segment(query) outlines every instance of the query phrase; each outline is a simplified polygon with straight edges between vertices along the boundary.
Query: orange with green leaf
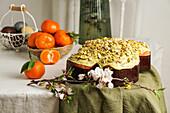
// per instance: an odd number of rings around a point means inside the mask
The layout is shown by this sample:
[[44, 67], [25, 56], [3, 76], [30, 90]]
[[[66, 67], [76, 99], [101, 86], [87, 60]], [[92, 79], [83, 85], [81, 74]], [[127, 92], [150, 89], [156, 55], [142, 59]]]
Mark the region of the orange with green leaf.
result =
[[21, 73], [23, 73], [24, 72], [27, 77], [31, 79], [38, 79], [42, 77], [45, 73], [45, 68], [44, 64], [39, 61], [38, 60], [36, 56], [34, 59], [32, 59], [31, 54], [32, 53], [29, 53], [30, 57], [31, 60], [27, 62], [22, 66], [20, 74]]
[[61, 47], [67, 45], [73, 44], [73, 40], [74, 41], [77, 43], [76, 39], [79, 39], [76, 37], [80, 35], [73, 33], [75, 32], [69, 32], [65, 30], [58, 30], [55, 34], [54, 36], [56, 45]]

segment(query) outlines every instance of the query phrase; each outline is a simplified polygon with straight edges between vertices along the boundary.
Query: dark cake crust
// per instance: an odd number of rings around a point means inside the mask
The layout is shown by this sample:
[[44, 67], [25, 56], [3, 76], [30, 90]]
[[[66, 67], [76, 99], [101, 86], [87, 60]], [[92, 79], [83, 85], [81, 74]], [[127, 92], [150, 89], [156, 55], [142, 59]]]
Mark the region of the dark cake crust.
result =
[[72, 74], [73, 77], [77, 80], [78, 80], [78, 75], [81, 74], [88, 74], [86, 73], [92, 69], [96, 69], [94, 68], [98, 66], [96, 65], [95, 65], [91, 67], [78, 64], [72, 62], [68, 60], [67, 59], [66, 69], [68, 72], [69, 68], [73, 67], [74, 69], [73, 73]]
[[[118, 70], [112, 69], [113, 73], [112, 77], [116, 78], [120, 78], [122, 79], [126, 77], [130, 80], [129, 81], [137, 82], [138, 81], [139, 69], [139, 65], [136, 66], [131, 69], [126, 69]], [[78, 80], [78, 75], [81, 74], [87, 74], [89, 70], [90, 71], [91, 69], [95, 69], [98, 65], [97, 64], [91, 67], [80, 65], [82, 64], [77, 64], [72, 62], [68, 60], [67, 59], [67, 63], [66, 67], [67, 65], [66, 69], [68, 70], [71, 66], [72, 68], [73, 66], [74, 70], [72, 74], [73, 77], [77, 80]], [[119, 86], [123, 86], [124, 85], [123, 82], [119, 81], [112, 81], [115, 87]], [[108, 67], [107, 65], [105, 68]]]
[[147, 55], [149, 56], [140, 56], [140, 65], [139, 63], [140, 67], [139, 69], [140, 73], [142, 71], [150, 70], [151, 66], [151, 55]]
[[[129, 80], [129, 81], [133, 81], [134, 83], [138, 81], [139, 71], [139, 65], [136, 66], [131, 69], [126, 69], [118, 70], [112, 69], [113, 73], [112, 77], [117, 78], [121, 78], [122, 79], [127, 77]], [[117, 81], [112, 81], [115, 87], [119, 86], [123, 86], [124, 85], [123, 82]]]

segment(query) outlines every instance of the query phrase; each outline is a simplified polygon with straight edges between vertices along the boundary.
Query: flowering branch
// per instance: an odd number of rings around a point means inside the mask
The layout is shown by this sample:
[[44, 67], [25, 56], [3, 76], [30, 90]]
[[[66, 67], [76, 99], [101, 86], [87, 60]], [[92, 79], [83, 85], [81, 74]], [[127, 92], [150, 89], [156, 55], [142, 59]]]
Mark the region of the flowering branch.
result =
[[[72, 80], [57, 80], [56, 78], [54, 79], [48, 79], [36, 80], [32, 80], [31, 82], [26, 85], [29, 86], [33, 84], [37, 84], [41, 82], [53, 82], [60, 83], [58, 82], [67, 83], [65, 82], [70, 83], [86, 83], [88, 82], [86, 81]], [[90, 83], [94, 82], [95, 81], [91, 80], [87, 83]]]
[[[103, 71], [103, 68], [96, 67], [96, 69], [95, 70], [91, 70], [88, 72], [88, 76], [80, 74], [79, 77], [80, 80], [84, 79], [85, 77], [87, 81], [92, 78], [94, 81], [95, 82], [91, 83], [92, 84], [96, 83], [95, 84], [97, 88], [102, 88], [108, 86], [106, 87], [112, 88], [114, 87], [114, 83], [113, 85], [112, 81], [116, 81], [115, 80], [123, 82], [126, 87], [124, 88], [127, 89], [131, 89], [132, 85], [133, 85], [143, 88], [152, 92], [158, 97], [159, 100], [160, 98], [160, 92], [161, 94], [164, 89], [165, 91], [165, 88], [161, 88], [157, 90], [149, 88], [145, 86], [143, 86], [139, 84], [134, 83], [129, 81], [128, 78], [121, 79], [119, 78], [114, 78], [112, 77], [113, 71], [112, 72], [109, 68], [105, 68]], [[86, 90], [89, 91], [89, 86], [91, 86], [87, 84], [87, 85], [84, 86], [88, 89]], [[96, 84], [97, 82], [97, 86]]]
[[152, 92], [157, 96], [160, 101], [160, 96], [163, 90], [164, 92], [165, 88], [161, 88], [156, 90], [154, 89], [149, 88], [145, 86], [142, 86], [142, 85], [131, 82], [127, 81], [124, 79], [124, 82], [126, 86], [125, 88], [128, 89], [130, 89], [132, 86], [133, 85], [143, 88]]
[[[71, 88], [66, 89], [65, 83], [85, 83], [87, 84], [83, 87], [87, 88], [87, 92], [89, 92], [90, 85], [91, 86], [96, 86], [97, 88], [101, 88], [106, 87], [113, 88], [114, 86], [115, 85], [111, 82], [114, 81], [119, 81], [123, 82], [126, 87], [124, 88], [127, 89], [131, 89], [132, 85], [134, 85], [143, 88], [152, 92], [160, 99], [160, 96], [159, 96], [162, 91], [166, 89], [165, 88], [161, 88], [157, 90], [146, 87], [139, 84], [134, 83], [129, 81], [128, 78], [124, 78], [122, 79], [118, 78], [114, 78], [112, 77], [113, 71], [112, 72], [109, 68], [105, 68], [104, 70], [98, 67], [97, 66], [95, 70], [90, 70], [87, 75], [83, 74], [79, 74], [78, 76], [78, 80], [75, 80], [71, 75], [74, 69], [72, 68], [69, 69], [67, 73], [64, 69], [63, 71], [62, 69], [63, 73], [60, 77], [56, 77], [53, 79], [52, 79], [32, 80], [31, 82], [27, 84], [28, 86], [34, 84], [41, 86], [45, 86], [46, 84], [46, 88], [50, 90], [54, 95], [54, 96], [58, 95], [58, 97], [62, 100], [66, 100], [68, 104], [69, 104], [72, 97], [76, 92], [75, 91], [73, 92]], [[67, 80], [67, 78], [71, 78], [73, 80]], [[82, 80], [85, 79], [84, 81]]]
[[[49, 79], [37, 80], [33, 80], [29, 83], [27, 85], [29, 86], [33, 84], [35, 84], [41, 86], [46, 86], [47, 89], [51, 91], [49, 92], [52, 92], [55, 97], [56, 95], [62, 100], [66, 100], [69, 105], [70, 101], [70, 99], [71, 101], [73, 96], [76, 92], [77, 91], [73, 91], [71, 90], [73, 89], [69, 88], [66, 89], [65, 83], [67, 82], [71, 83], [75, 82], [73, 83], [77, 82], [71, 75], [74, 69], [70, 68], [67, 73], [64, 69], [63, 71], [62, 69], [63, 73], [60, 77], [56, 77], [53, 79]], [[85, 81], [77, 81], [80, 83], [85, 83]], [[73, 80], [67, 80], [67, 78], [71, 78]]]

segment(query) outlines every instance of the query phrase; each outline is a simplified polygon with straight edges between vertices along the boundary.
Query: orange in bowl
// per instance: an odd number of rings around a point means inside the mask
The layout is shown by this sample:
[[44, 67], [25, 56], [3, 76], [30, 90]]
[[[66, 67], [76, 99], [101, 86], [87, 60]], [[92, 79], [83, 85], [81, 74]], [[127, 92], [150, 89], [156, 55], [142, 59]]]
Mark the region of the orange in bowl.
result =
[[40, 60], [45, 64], [54, 64], [58, 62], [60, 58], [60, 55], [58, 51], [56, 50], [50, 49], [46, 49], [42, 51], [40, 55]]
[[69, 32], [65, 30], [58, 30], [55, 34], [54, 36], [55, 40], [55, 42], [57, 45], [63, 47], [61, 46], [69, 45], [73, 43], [73, 39], [69, 36], [68, 32], [69, 34]]
[[51, 34], [47, 33], [43, 33], [41, 34], [36, 38], [35, 43], [35, 44], [38, 49], [48, 49], [54, 47], [55, 43], [55, 39], [54, 38]]
[[60, 27], [58, 23], [54, 21], [50, 20], [46, 20], [42, 23], [41, 28], [41, 30], [44, 32], [48, 33], [53, 34], [57, 31], [60, 30]]
[[34, 48], [36, 47], [35, 42], [36, 38], [41, 34], [43, 33], [41, 32], [37, 32], [32, 34], [31, 35], [28, 39], [28, 46]]

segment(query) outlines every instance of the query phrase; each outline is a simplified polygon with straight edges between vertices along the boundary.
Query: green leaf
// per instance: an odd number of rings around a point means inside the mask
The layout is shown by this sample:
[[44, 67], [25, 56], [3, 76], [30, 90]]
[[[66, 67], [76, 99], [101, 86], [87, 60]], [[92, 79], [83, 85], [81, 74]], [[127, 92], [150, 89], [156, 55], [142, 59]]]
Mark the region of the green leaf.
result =
[[70, 102], [67, 98], [67, 102], [69, 105]]
[[22, 66], [20, 74], [21, 73], [22, 73], [27, 69], [30, 62], [29, 60], [28, 62], [27, 62]]
[[99, 39], [103, 39], [105, 37], [99, 37]]
[[83, 87], [87, 88], [87, 94], [89, 92], [90, 86], [92, 84], [88, 84]]
[[76, 91], [74, 91], [73, 94], [74, 96], [76, 93]]
[[32, 69], [33, 68], [35, 64], [34, 60], [31, 60], [28, 65], [28, 71]]
[[70, 37], [74, 38], [72, 37], [74, 37], [73, 34], [70, 33], [70, 35], [69, 33]]
[[32, 61], [32, 56], [30, 50], [29, 53], [29, 57]]
[[154, 94], [157, 95], [157, 91], [155, 91]]
[[57, 44], [55, 43], [54, 47], [57, 47]]
[[52, 80], [52, 85], [55, 86], [57, 84], [53, 81]]
[[70, 67], [66, 74], [70, 73], [70, 72], [72, 69], [72, 67]]
[[70, 33], [65, 33], [67, 34], [71, 37], [76, 44], [77, 44], [77, 40], [74, 39], [79, 39], [79, 37], [77, 37], [81, 35], [74, 33], [76, 32], [68, 32]]
[[50, 92], [52, 92], [52, 86], [50, 86]]
[[68, 77], [74, 80], [76, 79], [71, 76]]
[[78, 43], [76, 39], [73, 38], [73, 40], [75, 43], [76, 45]]
[[88, 86], [87, 89], [87, 94], [89, 92], [90, 88]]
[[60, 79], [62, 81], [64, 77], [59, 77], [59, 81]]
[[53, 96], [56, 96], [56, 93], [53, 93]]
[[72, 97], [71, 96], [67, 96], [68, 101], [69, 100], [72, 100]]
[[69, 102], [70, 103], [71, 102], [67, 99], [67, 101], [66, 99], [68, 106], [68, 110], [70, 106]]
[[163, 91], [167, 88], [161, 88], [159, 89], [157, 90], [159, 91]]
[[74, 70], [74, 68], [72, 68], [70, 72], [72, 74]]
[[127, 82], [130, 80], [127, 78], [124, 80]]
[[87, 85], [84, 86], [85, 88], [89, 86]]
[[157, 94], [158, 99], [160, 100], [160, 96]]

